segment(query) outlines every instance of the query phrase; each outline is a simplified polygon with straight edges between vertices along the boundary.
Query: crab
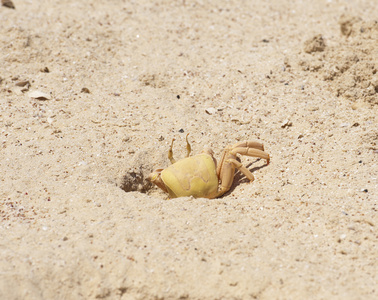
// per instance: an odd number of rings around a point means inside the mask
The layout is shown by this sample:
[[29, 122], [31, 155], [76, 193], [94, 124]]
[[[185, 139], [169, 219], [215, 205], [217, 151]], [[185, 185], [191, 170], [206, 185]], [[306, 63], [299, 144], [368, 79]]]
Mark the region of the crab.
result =
[[254, 179], [253, 174], [241, 163], [237, 159], [238, 154], [265, 159], [268, 166], [270, 159], [269, 153], [264, 152], [264, 145], [255, 141], [243, 141], [226, 147], [218, 164], [211, 149], [206, 149], [200, 154], [190, 157], [191, 147], [188, 141], [188, 135], [186, 136], [187, 150], [186, 158], [176, 161], [173, 157], [173, 143], [175, 140], [173, 137], [168, 154], [168, 158], [172, 164], [168, 167], [164, 169], [157, 169], [148, 176], [149, 180], [165, 192], [168, 193], [170, 198], [190, 196], [197, 198], [206, 198], [213, 199], [221, 196], [230, 190], [234, 179], [235, 169], [237, 169], [247, 177], [251, 183]]

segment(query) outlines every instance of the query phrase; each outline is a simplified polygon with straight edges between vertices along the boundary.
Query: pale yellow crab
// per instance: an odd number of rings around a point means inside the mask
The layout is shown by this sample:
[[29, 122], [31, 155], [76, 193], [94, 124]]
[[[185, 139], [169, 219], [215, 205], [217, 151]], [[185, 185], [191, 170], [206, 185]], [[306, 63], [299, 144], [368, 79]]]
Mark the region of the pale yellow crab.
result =
[[218, 165], [211, 149], [205, 149], [202, 153], [192, 157], [188, 157], [192, 151], [186, 135], [187, 149], [187, 157], [176, 162], [173, 156], [173, 143], [175, 139], [173, 139], [168, 153], [168, 157], [173, 164], [164, 169], [158, 169], [149, 175], [148, 179], [164, 191], [168, 193], [171, 198], [187, 196], [192, 196], [195, 198], [205, 197], [210, 199], [220, 197], [230, 189], [234, 180], [235, 169], [240, 170], [251, 182], [255, 179], [250, 171], [237, 160], [237, 154], [261, 158], [266, 160], [268, 165], [271, 157], [264, 150], [263, 144], [253, 141], [246, 141], [227, 146], [223, 152]]

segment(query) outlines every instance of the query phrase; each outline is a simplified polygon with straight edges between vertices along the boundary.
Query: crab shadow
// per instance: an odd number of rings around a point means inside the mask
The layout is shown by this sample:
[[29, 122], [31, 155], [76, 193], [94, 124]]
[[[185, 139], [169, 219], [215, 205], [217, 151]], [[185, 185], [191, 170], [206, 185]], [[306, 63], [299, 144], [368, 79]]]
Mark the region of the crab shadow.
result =
[[[234, 179], [230, 189], [227, 193], [224, 194], [224, 196], [226, 196], [232, 193], [235, 189], [235, 188], [241, 184], [245, 183], [249, 183], [249, 181], [245, 176], [245, 175], [238, 170], [236, 170], [234, 177]], [[255, 172], [267, 166], [267, 164], [266, 163], [260, 166], [258, 166], [251, 168], [253, 165], [261, 161], [261, 159], [257, 159], [256, 161], [250, 162], [246, 167], [254, 176], [254, 172]], [[238, 161], [240, 162], [240, 160], [238, 157]], [[256, 181], [256, 176], [255, 179]]]

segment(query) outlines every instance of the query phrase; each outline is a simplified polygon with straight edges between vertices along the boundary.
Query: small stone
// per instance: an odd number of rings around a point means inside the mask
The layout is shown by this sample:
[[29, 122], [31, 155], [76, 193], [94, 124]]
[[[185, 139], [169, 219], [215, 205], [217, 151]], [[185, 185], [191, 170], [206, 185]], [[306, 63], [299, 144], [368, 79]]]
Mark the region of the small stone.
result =
[[210, 115], [214, 114], [214, 112], [215, 114], [217, 110], [215, 108], [211, 107], [206, 109], [205, 108], [205, 112]]
[[47, 68], [49, 67], [45, 67], [39, 70], [44, 73], [48, 73], [51, 71]]
[[305, 41], [304, 46], [304, 51], [307, 53], [320, 52], [324, 51], [324, 50], [326, 46], [323, 38], [321, 34], [319, 34]]
[[13, 9], [15, 9], [15, 7], [12, 1], [10, 0], [2, 0], [1, 3], [2, 1], [2, 6]]
[[90, 93], [89, 89], [85, 87], [84, 86], [81, 90], [81, 93]]
[[24, 87], [26, 86], [30, 87], [30, 82], [27, 80], [23, 81], [18, 81], [15, 85], [20, 87]]
[[355, 110], [365, 107], [366, 105], [364, 102], [360, 101], [356, 102], [358, 101], [354, 102], [351, 106], [352, 109]]
[[293, 125], [292, 122], [287, 119], [281, 124], [281, 128], [291, 127]]
[[184, 133], [184, 129], [180, 129], [179, 131], [180, 133]]
[[49, 94], [38, 91], [31, 91], [28, 95], [29, 97], [39, 100], [50, 100], [51, 98], [51, 96]]

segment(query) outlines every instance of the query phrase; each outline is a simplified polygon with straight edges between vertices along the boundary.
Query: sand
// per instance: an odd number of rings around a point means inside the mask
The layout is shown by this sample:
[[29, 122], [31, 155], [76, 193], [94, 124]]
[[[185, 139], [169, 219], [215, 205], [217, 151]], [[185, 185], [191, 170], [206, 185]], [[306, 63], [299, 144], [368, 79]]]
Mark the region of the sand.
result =
[[[0, 178], [0, 299], [378, 299], [377, 207], [378, 193], [378, 8], [374, 0], [262, 1], [120, 1], [30, 1], [13, 0], [15, 9], [0, 6], [0, 121], [1, 125]], [[175, 137], [174, 154], [177, 159], [185, 156], [185, 137], [188, 132], [194, 155], [211, 146], [217, 158], [226, 146], [244, 140], [258, 140], [272, 157], [269, 166], [262, 160], [246, 157], [239, 158], [254, 174], [256, 180], [250, 184], [242, 174], [236, 174], [232, 189], [221, 198], [212, 200], [187, 197], [172, 199], [145, 179], [154, 168], [169, 166], [167, 153], [171, 140]]]

